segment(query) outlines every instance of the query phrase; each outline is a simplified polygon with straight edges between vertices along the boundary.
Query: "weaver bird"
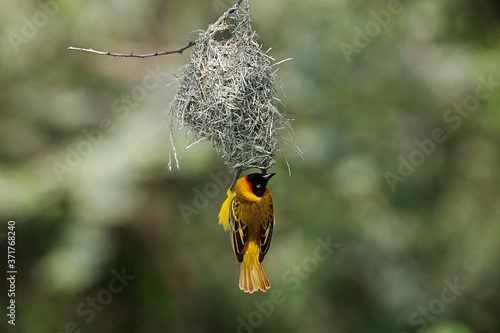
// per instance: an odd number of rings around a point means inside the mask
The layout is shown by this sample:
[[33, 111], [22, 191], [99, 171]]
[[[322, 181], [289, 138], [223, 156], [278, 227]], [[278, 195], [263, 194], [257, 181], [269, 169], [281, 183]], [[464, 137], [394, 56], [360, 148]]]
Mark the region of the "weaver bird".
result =
[[252, 293], [258, 290], [265, 291], [271, 287], [261, 264], [270, 246], [275, 218], [271, 192], [266, 186], [269, 180], [275, 173], [263, 174], [253, 173], [236, 180], [234, 192], [230, 188], [227, 192], [227, 198], [222, 205], [219, 215], [219, 222], [225, 230], [230, 229], [233, 250], [240, 265], [239, 288], [245, 292]]

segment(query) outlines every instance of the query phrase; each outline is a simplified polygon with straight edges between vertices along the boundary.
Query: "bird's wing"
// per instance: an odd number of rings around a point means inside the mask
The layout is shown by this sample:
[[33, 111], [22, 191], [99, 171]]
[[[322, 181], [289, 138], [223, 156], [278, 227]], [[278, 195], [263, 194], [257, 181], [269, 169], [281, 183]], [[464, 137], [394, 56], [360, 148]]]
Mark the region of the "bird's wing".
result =
[[231, 190], [227, 190], [227, 197], [225, 201], [224, 201], [222, 205], [218, 216], [219, 220], [219, 224], [222, 225], [224, 230], [227, 231], [230, 227], [230, 215], [231, 203], [235, 196], [235, 192], [231, 192]]
[[269, 204], [268, 202], [269, 214], [266, 220], [262, 224], [260, 237], [260, 241], [261, 245], [259, 257], [259, 262], [262, 262], [269, 249], [272, 237], [273, 229], [275, 221], [275, 216], [273, 206], [272, 199], [269, 195]]
[[232, 246], [238, 262], [242, 262], [244, 257], [244, 248], [248, 241], [248, 227], [242, 224], [241, 217], [241, 209], [240, 202], [235, 198], [231, 201], [230, 218], [232, 241]]

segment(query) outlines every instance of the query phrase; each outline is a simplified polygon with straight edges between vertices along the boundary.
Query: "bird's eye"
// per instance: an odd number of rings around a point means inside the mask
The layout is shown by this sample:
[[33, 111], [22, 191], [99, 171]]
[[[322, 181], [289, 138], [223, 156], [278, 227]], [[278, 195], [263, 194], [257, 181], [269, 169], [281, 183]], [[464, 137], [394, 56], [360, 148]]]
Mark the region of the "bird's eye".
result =
[[257, 188], [261, 188], [261, 184], [257, 184], [256, 187]]

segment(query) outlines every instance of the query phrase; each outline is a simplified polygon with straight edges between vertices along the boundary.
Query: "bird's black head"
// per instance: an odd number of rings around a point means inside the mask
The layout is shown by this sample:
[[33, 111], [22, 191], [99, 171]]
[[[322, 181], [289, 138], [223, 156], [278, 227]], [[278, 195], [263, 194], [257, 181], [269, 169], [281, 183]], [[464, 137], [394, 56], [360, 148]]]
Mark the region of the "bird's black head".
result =
[[251, 185], [253, 194], [259, 197], [263, 196], [265, 192], [267, 183], [268, 183], [269, 179], [275, 175], [275, 173], [263, 174], [257, 173], [253, 173], [246, 176], [246, 177], [248, 181]]

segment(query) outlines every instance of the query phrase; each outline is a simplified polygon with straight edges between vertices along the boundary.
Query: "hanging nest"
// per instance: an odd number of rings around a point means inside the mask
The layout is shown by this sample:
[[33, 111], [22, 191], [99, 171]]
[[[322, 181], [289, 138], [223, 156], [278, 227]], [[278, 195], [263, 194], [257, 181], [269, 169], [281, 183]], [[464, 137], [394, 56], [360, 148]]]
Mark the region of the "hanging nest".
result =
[[179, 164], [173, 136], [174, 127], [186, 128], [186, 135], [193, 140], [187, 148], [199, 142], [209, 140], [228, 167], [235, 169], [258, 168], [267, 169], [275, 163], [274, 154], [280, 150], [280, 140], [292, 145], [300, 153], [291, 136], [292, 131], [289, 120], [276, 108], [278, 88], [282, 87], [276, 73], [278, 69], [274, 59], [261, 49], [261, 45], [257, 43], [258, 36], [252, 28], [248, 1], [244, 1], [244, 6], [235, 5], [225, 13], [205, 31], [201, 31], [191, 52], [190, 61], [184, 66], [182, 75], [177, 78], [178, 90], [170, 105], [168, 113], [171, 120], [170, 127], [170, 139], [177, 168]]

